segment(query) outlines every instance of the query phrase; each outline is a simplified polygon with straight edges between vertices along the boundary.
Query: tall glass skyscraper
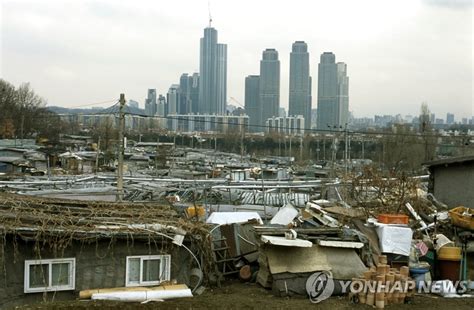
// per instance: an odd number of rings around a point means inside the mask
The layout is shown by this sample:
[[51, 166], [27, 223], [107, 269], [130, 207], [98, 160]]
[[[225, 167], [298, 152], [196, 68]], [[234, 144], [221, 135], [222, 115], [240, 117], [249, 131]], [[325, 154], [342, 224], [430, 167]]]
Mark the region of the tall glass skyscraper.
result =
[[262, 121], [260, 120], [259, 97], [259, 92], [260, 76], [256, 75], [248, 75], [245, 80], [245, 109], [246, 113], [249, 117], [249, 130], [255, 132], [262, 131], [262, 128], [259, 128], [258, 125], [262, 125]]
[[290, 54], [290, 70], [289, 93], [289, 116], [295, 116], [302, 115], [305, 120], [305, 128], [310, 129], [311, 127], [311, 78], [309, 74], [310, 70], [309, 59], [309, 55], [307, 45], [304, 41], [296, 41], [292, 46], [292, 51]]
[[349, 119], [349, 78], [347, 75], [347, 65], [342, 62], [337, 62], [337, 73], [338, 93], [337, 97], [338, 101], [338, 117], [340, 125], [344, 126], [348, 123]]
[[278, 58], [278, 52], [274, 49], [266, 49], [262, 55], [262, 59], [260, 62], [259, 103], [260, 113], [260, 124], [264, 126], [267, 119], [279, 115], [280, 97], [280, 62]]
[[227, 83], [227, 44], [218, 44], [218, 39], [217, 30], [211, 27], [204, 28], [204, 36], [200, 41], [200, 68], [199, 103], [198, 111], [203, 114], [217, 114], [221, 115], [225, 114], [226, 108], [226, 101], [227, 95], [226, 91]]
[[145, 100], [145, 114], [150, 116], [154, 116], [156, 114], [157, 108], [157, 103], [156, 99], [157, 99], [156, 89], [148, 89], [147, 97]]
[[317, 129], [328, 129], [328, 127], [344, 128], [348, 120], [348, 115], [349, 97], [348, 93], [349, 83], [349, 79], [347, 76], [347, 65], [344, 63], [336, 63], [334, 54], [330, 52], [326, 52], [321, 55], [318, 71], [318, 96], [317, 119]]

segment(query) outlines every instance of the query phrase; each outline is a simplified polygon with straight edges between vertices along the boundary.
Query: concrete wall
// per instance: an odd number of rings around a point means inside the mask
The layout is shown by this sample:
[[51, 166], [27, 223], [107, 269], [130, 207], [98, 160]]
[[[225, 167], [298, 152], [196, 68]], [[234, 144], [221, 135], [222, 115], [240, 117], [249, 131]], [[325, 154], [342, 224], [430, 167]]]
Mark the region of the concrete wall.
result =
[[446, 203], [449, 207], [453, 208], [461, 205], [467, 207], [474, 208], [474, 163], [468, 163], [460, 165], [438, 166], [431, 168], [432, 173], [433, 193], [436, 198], [442, 202]]
[[126, 240], [120, 240], [110, 244], [109, 240], [88, 244], [74, 243], [72, 247], [65, 250], [63, 255], [56, 255], [44, 248], [41, 255], [43, 259], [56, 258], [62, 257], [67, 258], [76, 257], [75, 291], [66, 291], [43, 293], [24, 293], [24, 261], [31, 259], [38, 259], [33, 250], [34, 242], [28, 242], [18, 241], [17, 254], [15, 255], [11, 236], [6, 238], [7, 243], [4, 249], [5, 258], [2, 262], [0, 252], [0, 309], [6, 309], [17, 305], [37, 303], [43, 301], [76, 299], [80, 290], [96, 288], [125, 287], [126, 256], [135, 255], [148, 255], [171, 254], [171, 279], [175, 279], [180, 283], [188, 284], [190, 267], [194, 266], [192, 257], [187, 251], [170, 243], [161, 244], [158, 240], [150, 245], [136, 240], [132, 243], [129, 239], [129, 246]]

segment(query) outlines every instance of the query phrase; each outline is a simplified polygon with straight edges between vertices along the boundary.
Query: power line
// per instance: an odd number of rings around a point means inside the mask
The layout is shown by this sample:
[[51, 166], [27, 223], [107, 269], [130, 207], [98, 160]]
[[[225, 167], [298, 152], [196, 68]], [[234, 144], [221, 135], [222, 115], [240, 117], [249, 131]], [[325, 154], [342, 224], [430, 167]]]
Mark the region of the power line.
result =
[[117, 99], [111, 99], [113, 100], [109, 100], [98, 102], [90, 103], [77, 105], [69, 107], [66, 107], [70, 109], [71, 108], [77, 108], [91, 106], [99, 104], [109, 103], [112, 102], [117, 101]]
[[[414, 134], [406, 133], [380, 132], [371, 132], [348, 130], [346, 134], [355, 135], [353, 134], [370, 135], [380, 135], [403, 136], [408, 136], [422, 138], [445, 138], [449, 137], [465, 139], [467, 137], [463, 136], [446, 136], [438, 134], [425, 134], [425, 135], [413, 133]], [[273, 130], [283, 129], [286, 130], [303, 131], [317, 133], [336, 133], [340, 134], [344, 133], [344, 130], [324, 129], [316, 129], [300, 128], [287, 126], [271, 127], [273, 126], [262, 125], [246, 124], [245, 127], [262, 128]], [[135, 113], [127, 113], [127, 115], [133, 115], [142, 117], [147, 118], [156, 118], [174, 120], [182, 120], [186, 121], [190, 119], [186, 117], [168, 116], [153, 116]], [[202, 119], [193, 119], [192, 122], [209, 123], [228, 125], [239, 126], [242, 124], [238, 124], [227, 121], [208, 120]], [[193, 115], [198, 117], [203, 115]]]

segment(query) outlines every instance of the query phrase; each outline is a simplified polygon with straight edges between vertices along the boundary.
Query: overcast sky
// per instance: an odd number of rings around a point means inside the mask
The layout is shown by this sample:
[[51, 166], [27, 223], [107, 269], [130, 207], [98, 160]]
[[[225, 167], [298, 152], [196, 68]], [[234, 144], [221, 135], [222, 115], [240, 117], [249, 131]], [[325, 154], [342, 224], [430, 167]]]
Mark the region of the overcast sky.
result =
[[[247, 75], [259, 73], [259, 61], [264, 48], [277, 48], [281, 63], [281, 106], [288, 108], [289, 56], [292, 42], [303, 39], [309, 45], [311, 74], [313, 78], [313, 109], [317, 104], [317, 66], [321, 52], [333, 51], [337, 60], [347, 62], [350, 81], [350, 109], [357, 117], [378, 114], [419, 114], [421, 102], [427, 102], [431, 110], [444, 119], [448, 111], [455, 113], [457, 119], [472, 116], [474, 108], [473, 89], [473, 6], [471, 0], [350, 0], [344, 1], [284, 0], [214, 0], [210, 3], [214, 27], [218, 30], [219, 42], [228, 44], [228, 98], [233, 97], [244, 105], [244, 80]], [[35, 91], [47, 100], [49, 105], [76, 106], [118, 98], [120, 93], [126, 93], [126, 98], [139, 101], [142, 107], [148, 88], [156, 88], [158, 93], [165, 94], [171, 84], [177, 83], [181, 74], [185, 72], [191, 73], [199, 70], [199, 40], [208, 22], [208, 0], [138, 0], [128, 1], [106, 0], [40, 0], [1, 0], [1, 77], [16, 85], [29, 81]]]

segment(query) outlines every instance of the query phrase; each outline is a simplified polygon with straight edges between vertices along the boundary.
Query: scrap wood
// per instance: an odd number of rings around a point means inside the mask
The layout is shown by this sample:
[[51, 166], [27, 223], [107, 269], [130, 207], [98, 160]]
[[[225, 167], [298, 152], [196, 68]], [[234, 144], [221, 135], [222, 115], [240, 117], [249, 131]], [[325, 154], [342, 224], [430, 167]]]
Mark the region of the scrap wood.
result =
[[369, 240], [370, 246], [372, 251], [375, 256], [374, 262], [381, 253], [379, 245], [379, 241], [378, 236], [375, 230], [375, 228], [371, 227], [367, 227], [362, 220], [358, 219], [353, 219], [352, 222], [357, 230], [364, 234]]
[[354, 218], [365, 218], [366, 214], [364, 210], [360, 208], [348, 208], [337, 206], [330, 206], [332, 207], [328, 207], [324, 208], [324, 210], [330, 213], [344, 216]]

